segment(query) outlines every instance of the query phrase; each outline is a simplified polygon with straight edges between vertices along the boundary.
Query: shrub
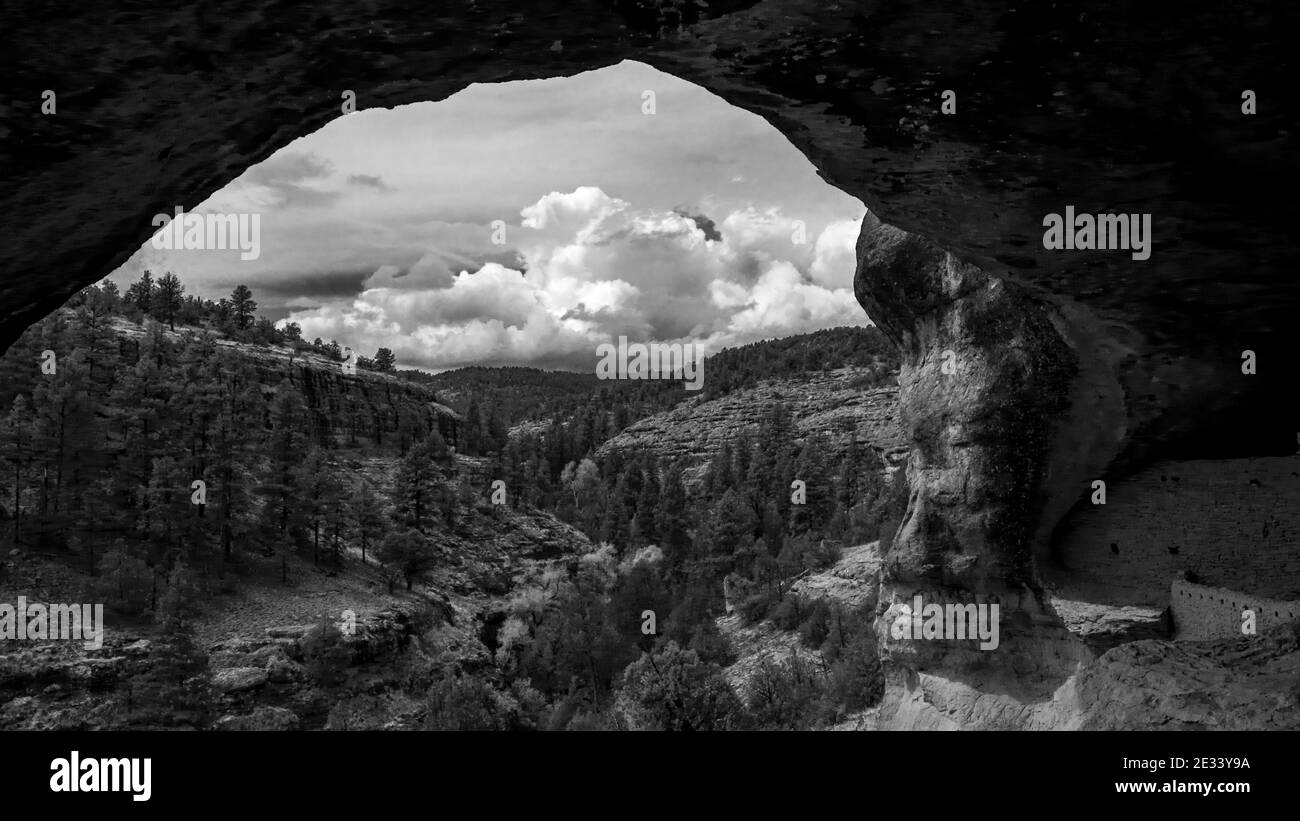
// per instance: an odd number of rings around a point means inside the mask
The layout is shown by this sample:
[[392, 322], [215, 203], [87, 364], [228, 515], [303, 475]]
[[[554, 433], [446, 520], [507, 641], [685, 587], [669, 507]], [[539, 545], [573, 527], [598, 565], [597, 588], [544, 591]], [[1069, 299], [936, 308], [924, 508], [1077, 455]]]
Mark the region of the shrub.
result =
[[874, 632], [864, 631], [855, 637], [836, 662], [831, 665], [827, 691], [828, 702], [851, 713], [866, 708], [879, 702], [883, 695], [884, 685], [883, 669], [878, 654]]
[[722, 635], [714, 621], [708, 620], [697, 625], [693, 633], [687, 649], [696, 653], [703, 662], [717, 664], [723, 666], [730, 664], [734, 659], [731, 647], [725, 636]]
[[352, 649], [347, 643], [338, 627], [327, 618], [323, 619], [305, 635], [300, 642], [308, 675], [320, 686], [333, 686], [342, 681], [344, 669], [352, 662]]
[[826, 690], [825, 676], [816, 670], [792, 649], [790, 656], [784, 663], [767, 657], [762, 660], [751, 675], [747, 686], [749, 711], [759, 729], [807, 729], [823, 723], [826, 712], [824, 702]]
[[192, 724], [203, 724], [211, 702], [210, 691], [204, 674], [208, 665], [208, 658], [196, 645], [188, 629], [173, 623], [167, 631], [153, 643], [146, 664], [141, 672], [130, 679], [127, 690], [127, 705], [126, 720], [136, 726], [173, 726], [189, 712]]
[[633, 706], [638, 724], [650, 729], [671, 730], [720, 730], [740, 728], [744, 722], [743, 707], [717, 665], [701, 661], [694, 651], [682, 649], [671, 641], [663, 650], [653, 655], [644, 654], [625, 669], [623, 681], [624, 695]]
[[805, 647], [816, 649], [821, 647], [827, 639], [831, 626], [831, 608], [824, 599], [816, 599], [806, 610], [806, 617], [797, 625], [801, 641]]
[[798, 595], [787, 595], [770, 608], [766, 616], [779, 629], [788, 631], [796, 629], [802, 620], [804, 609]]
[[781, 599], [776, 591], [764, 590], [745, 597], [736, 608], [744, 625], [751, 625], [763, 619], [772, 608]]
[[428, 692], [424, 728], [432, 730], [505, 730], [517, 725], [515, 715], [517, 705], [513, 705], [488, 682], [470, 675], [449, 675], [432, 684]]

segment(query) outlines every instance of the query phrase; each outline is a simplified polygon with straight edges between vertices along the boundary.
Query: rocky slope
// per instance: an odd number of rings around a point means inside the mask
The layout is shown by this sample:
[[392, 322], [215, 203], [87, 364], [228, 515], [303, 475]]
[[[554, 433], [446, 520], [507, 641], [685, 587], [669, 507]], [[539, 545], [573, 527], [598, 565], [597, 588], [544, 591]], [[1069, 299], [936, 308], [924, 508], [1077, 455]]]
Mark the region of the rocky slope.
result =
[[[467, 518], [443, 548], [444, 558], [412, 592], [388, 591], [380, 569], [351, 554], [340, 573], [325, 572], [300, 559], [292, 562], [287, 586], [272, 578], [243, 578], [230, 592], [206, 603], [194, 624], [194, 639], [207, 664], [188, 684], [194, 702], [184, 709], [137, 696], [152, 670], [165, 661], [165, 642], [156, 627], [113, 619], [106, 624], [104, 647], [88, 651], [78, 642], [0, 642], [0, 729], [111, 729], [154, 727], [205, 729], [410, 729], [419, 728], [430, 674], [448, 664], [471, 669], [490, 663], [505, 603], [517, 583], [591, 550], [590, 541], [567, 525], [539, 512], [486, 508]], [[15, 554], [2, 566], [0, 600], [12, 601], [20, 592], [32, 601], [77, 601], [86, 579], [65, 566]], [[356, 613], [356, 634], [345, 639], [330, 680], [324, 680], [313, 664], [313, 643], [319, 640], [322, 619], [340, 626], [345, 609]], [[376, 460], [362, 469], [381, 486], [393, 460]]]
[[[835, 729], [1300, 729], [1300, 621], [1264, 630], [1257, 636], [1240, 636], [1212, 641], [1172, 641], [1168, 610], [1105, 606], [1053, 598], [1051, 608], [1070, 630], [1072, 638], [1040, 641], [1040, 652], [1055, 652], [1054, 665], [1069, 657], [1072, 670], [1053, 691], [1033, 694], [1015, 680], [1021, 671], [994, 663], [960, 676], [924, 670], [898, 679], [885, 703]], [[810, 598], [825, 598], [850, 606], [873, 606], [884, 579], [879, 543], [848, 548], [830, 569], [801, 578], [791, 589]], [[795, 632], [777, 630], [767, 623], [742, 628], [736, 615], [718, 621], [740, 656], [727, 673], [738, 688], [762, 658], [781, 659], [796, 651], [815, 661], [815, 653], [800, 646]], [[1080, 641], [1089, 649], [1085, 656], [1072, 651]]]
[[897, 388], [885, 387], [866, 390], [855, 387], [855, 382], [871, 375], [870, 369], [844, 368], [824, 373], [812, 373], [799, 378], [773, 380], [711, 400], [688, 399], [671, 410], [638, 421], [604, 444], [600, 450], [648, 450], [663, 459], [683, 459], [690, 466], [686, 473], [688, 481], [697, 480], [710, 459], [728, 442], [734, 442], [744, 432], [756, 437], [761, 422], [775, 403], [782, 402], [788, 405], [801, 436], [818, 431], [826, 436], [831, 465], [838, 465], [852, 436], [864, 448], [872, 448], [891, 466], [899, 466], [907, 456], [907, 442], [898, 419]]

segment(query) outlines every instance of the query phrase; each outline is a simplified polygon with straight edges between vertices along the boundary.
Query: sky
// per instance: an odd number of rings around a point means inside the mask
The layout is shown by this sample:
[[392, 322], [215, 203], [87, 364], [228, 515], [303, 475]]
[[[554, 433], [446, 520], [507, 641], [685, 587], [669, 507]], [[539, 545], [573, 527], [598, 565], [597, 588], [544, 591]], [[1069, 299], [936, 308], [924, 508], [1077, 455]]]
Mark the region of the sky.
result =
[[260, 256], [245, 261], [238, 250], [160, 250], [148, 242], [111, 276], [123, 289], [145, 269], [175, 272], [191, 292], [215, 300], [242, 283], [250, 286], [263, 316], [299, 323], [305, 339], [334, 339], [369, 356], [382, 345], [395, 351], [399, 366], [438, 371], [470, 365], [520, 365], [590, 371], [600, 342], [632, 341], [699, 342], [707, 353], [756, 340], [869, 321], [853, 296], [854, 246], [865, 205], [821, 180], [810, 162], [766, 121], [680, 79], [629, 61], [566, 78], [474, 85], [443, 101], [370, 110], [359, 97], [356, 110], [281, 148], [191, 211], [260, 215]]

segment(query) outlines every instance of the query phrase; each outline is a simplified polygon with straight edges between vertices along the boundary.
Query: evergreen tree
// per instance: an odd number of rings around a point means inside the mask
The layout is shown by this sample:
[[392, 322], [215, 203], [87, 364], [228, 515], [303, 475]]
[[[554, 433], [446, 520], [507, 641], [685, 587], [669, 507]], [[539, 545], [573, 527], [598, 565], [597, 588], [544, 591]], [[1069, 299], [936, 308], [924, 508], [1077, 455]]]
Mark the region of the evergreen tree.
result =
[[202, 515], [201, 505], [194, 504], [193, 476], [173, 457], [159, 457], [154, 459], [148, 486], [144, 489], [142, 529], [156, 549], [157, 557], [162, 560], [188, 553], [193, 559], [198, 559], [201, 546], [201, 530], [198, 520]]
[[111, 384], [117, 362], [118, 338], [111, 324], [115, 301], [100, 289], [93, 286], [84, 290], [85, 297], [74, 312], [69, 335], [72, 348], [81, 351], [87, 356], [89, 388], [93, 397], [102, 401]]
[[412, 529], [427, 537], [434, 532], [440, 514], [435, 505], [440, 497], [441, 479], [434, 457], [436, 446], [431, 438], [410, 449], [400, 463], [394, 483], [393, 497], [395, 521], [402, 527]]
[[663, 479], [661, 497], [658, 508], [659, 518], [656, 529], [660, 534], [666, 562], [670, 568], [679, 569], [684, 565], [690, 545], [689, 522], [691, 517], [684, 482], [682, 466], [678, 461], [673, 461], [669, 466]]
[[415, 580], [435, 562], [435, 553], [432, 542], [421, 532], [413, 528], [408, 528], [388, 534], [380, 546], [378, 555], [381, 561], [397, 568], [398, 572], [405, 578], [406, 590], [411, 590]]
[[159, 278], [151, 300], [150, 307], [155, 317], [161, 321], [167, 322], [170, 330], [175, 330], [175, 320], [184, 303], [184, 286], [175, 274], [168, 272]]
[[22, 543], [23, 494], [26, 486], [29, 467], [35, 459], [33, 447], [34, 430], [32, 414], [26, 397], [18, 395], [14, 400], [0, 432], [4, 435], [0, 442], [5, 459], [12, 467], [12, 508], [11, 513], [13, 521], [12, 544], [16, 547]]
[[375, 370], [382, 372], [393, 372], [395, 369], [395, 357], [392, 351], [388, 348], [380, 346], [373, 360]]
[[657, 471], [657, 465], [653, 462], [648, 462], [643, 469], [640, 491], [636, 501], [636, 510], [632, 524], [632, 537], [635, 543], [641, 544], [652, 543], [658, 540], [658, 521], [661, 489]]
[[70, 527], [75, 527], [85, 484], [87, 468], [94, 460], [96, 447], [102, 440], [93, 404], [87, 390], [88, 369], [84, 352], [74, 351], [70, 356], [62, 357], [55, 374], [42, 377], [33, 393], [32, 406], [34, 410], [34, 448], [39, 458], [42, 480], [41, 505], [41, 535], [46, 543], [56, 530], [61, 545], [66, 546]]
[[230, 298], [230, 314], [237, 328], [242, 330], [250, 326], [254, 320], [257, 304], [252, 298], [252, 292], [246, 285], [240, 284], [233, 291]]
[[723, 495], [715, 507], [706, 531], [706, 536], [709, 554], [714, 557], [729, 559], [736, 555], [741, 549], [749, 547], [753, 541], [756, 522], [751, 509], [736, 489], [729, 489]]
[[[346, 512], [340, 509], [343, 505], [343, 489], [337, 477], [337, 467], [320, 447], [312, 447], [297, 469], [296, 486], [301, 489], [301, 502], [306, 526], [310, 534], [312, 546], [313, 564], [319, 565], [322, 545], [333, 537], [330, 560], [337, 567], [341, 562], [341, 555], [333, 552], [338, 548]], [[335, 529], [331, 535], [331, 523]]]
[[793, 506], [791, 516], [791, 527], [796, 533], [823, 528], [830, 518], [833, 495], [829, 472], [826, 462], [824, 441], [819, 432], [807, 436], [795, 462], [794, 469], [795, 478], [805, 482], [806, 504]]
[[601, 531], [601, 539], [610, 543], [621, 549], [627, 546], [630, 532], [630, 510], [627, 500], [629, 495], [628, 482], [630, 467], [621, 472], [614, 487], [608, 495]]
[[282, 580], [286, 580], [287, 560], [284, 554], [292, 549], [302, 521], [298, 502], [301, 497], [300, 472], [296, 469], [309, 442], [302, 423], [307, 411], [301, 395], [287, 377], [278, 386], [270, 410], [270, 420], [272, 427], [266, 449], [267, 465], [257, 489], [258, 494], [263, 500], [263, 532], [271, 543], [278, 545], [282, 553]]
[[460, 450], [467, 455], [481, 455], [482, 451], [483, 425], [480, 408], [476, 399], [471, 399], [462, 428], [460, 439]]
[[138, 280], [129, 286], [124, 298], [126, 302], [132, 305], [140, 312], [147, 315], [151, 310], [153, 295], [155, 287], [151, 271], [145, 269]]
[[483, 447], [491, 451], [499, 451], [505, 447], [508, 437], [506, 427], [497, 408], [493, 406], [488, 415], [486, 440]]

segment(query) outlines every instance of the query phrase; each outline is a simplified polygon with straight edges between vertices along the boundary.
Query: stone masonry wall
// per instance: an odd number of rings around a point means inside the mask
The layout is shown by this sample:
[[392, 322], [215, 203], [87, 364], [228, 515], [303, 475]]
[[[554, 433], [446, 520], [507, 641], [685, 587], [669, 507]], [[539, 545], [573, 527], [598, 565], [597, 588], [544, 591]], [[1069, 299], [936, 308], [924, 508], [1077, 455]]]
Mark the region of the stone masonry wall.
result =
[[1193, 581], [1285, 600], [1300, 598], [1300, 456], [1243, 459], [1160, 462], [1125, 480], [1109, 483], [1106, 505], [1079, 505], [1059, 527], [1055, 555], [1062, 567], [1042, 570], [1047, 583], [1069, 598], [1123, 605], [1165, 606], [1171, 578], [1185, 578], [1190, 571]]
[[1171, 588], [1171, 605], [1175, 640], [1201, 640], [1241, 636], [1242, 610], [1254, 610], [1256, 631], [1260, 633], [1275, 625], [1300, 618], [1300, 601], [1283, 601], [1216, 587], [1209, 587], [1176, 579]]

